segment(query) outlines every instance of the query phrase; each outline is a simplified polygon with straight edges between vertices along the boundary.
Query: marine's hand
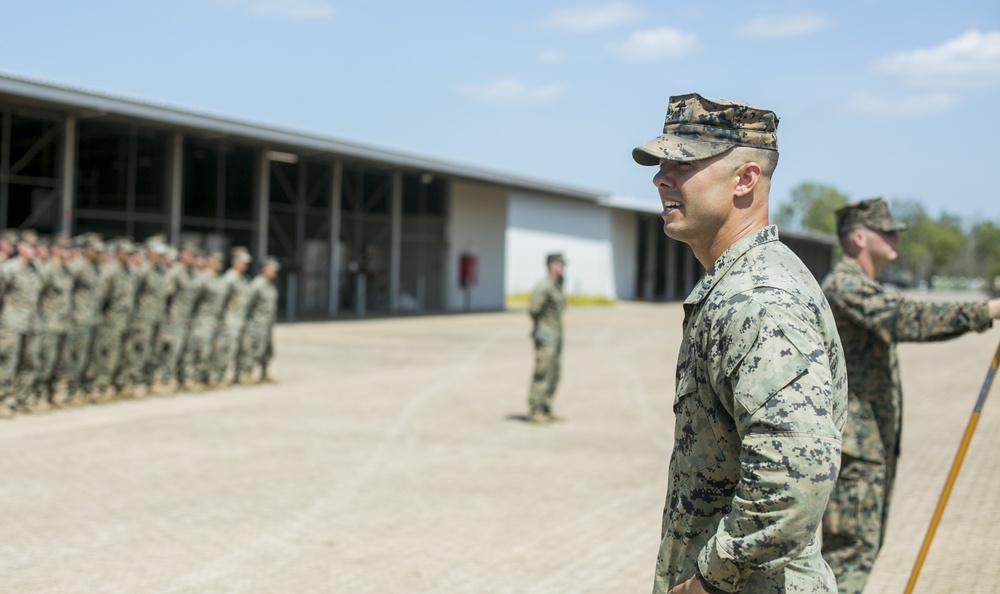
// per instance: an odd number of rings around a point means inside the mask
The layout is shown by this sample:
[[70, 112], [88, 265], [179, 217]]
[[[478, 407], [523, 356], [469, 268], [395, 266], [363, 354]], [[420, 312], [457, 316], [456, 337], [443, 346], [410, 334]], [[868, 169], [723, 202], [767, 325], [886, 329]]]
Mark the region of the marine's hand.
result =
[[1000, 298], [988, 300], [989, 315], [991, 319], [1000, 319]]
[[700, 581], [695, 577], [693, 577], [688, 580], [676, 586], [669, 591], [668, 594], [707, 594], [706, 590], [702, 587]]

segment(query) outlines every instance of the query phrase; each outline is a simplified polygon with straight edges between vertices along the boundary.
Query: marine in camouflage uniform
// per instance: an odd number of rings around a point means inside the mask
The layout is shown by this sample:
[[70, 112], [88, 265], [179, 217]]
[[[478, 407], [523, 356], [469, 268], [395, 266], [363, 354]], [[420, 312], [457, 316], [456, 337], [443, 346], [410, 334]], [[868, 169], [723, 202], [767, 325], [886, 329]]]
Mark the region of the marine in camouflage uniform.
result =
[[184, 354], [192, 312], [196, 295], [194, 288], [194, 270], [197, 254], [195, 246], [186, 243], [178, 253], [178, 260], [169, 266], [165, 274], [166, 294], [165, 292], [166, 306], [165, 320], [159, 332], [157, 353], [160, 360], [161, 380], [168, 389], [177, 389], [185, 382]]
[[41, 286], [39, 300], [39, 368], [35, 383], [35, 391], [39, 399], [38, 404], [44, 407], [46, 403], [52, 402], [56, 394], [57, 383], [67, 378], [69, 363], [67, 356], [66, 342], [72, 323], [73, 276], [66, 264], [67, 252], [69, 248], [68, 241], [65, 237], [58, 236], [53, 239], [48, 258], [40, 265], [40, 276]]
[[817, 531], [840, 465], [840, 433], [847, 414], [847, 377], [834, 319], [819, 287], [803, 263], [779, 241], [776, 228], [767, 224], [767, 197], [771, 172], [777, 161], [776, 115], [740, 102], [707, 99], [695, 94], [671, 97], [663, 135], [633, 150], [633, 158], [642, 165], [660, 166], [654, 178], [663, 206], [664, 232], [671, 238], [688, 243], [707, 272], [686, 300], [682, 342], [676, 370], [674, 449], [672, 453], [653, 592], [671, 591], [757, 594], [836, 592], [835, 578], [821, 556]]
[[98, 326], [94, 341], [94, 347], [91, 365], [93, 381], [93, 399], [99, 401], [113, 398], [117, 393], [125, 391], [128, 386], [127, 379], [121, 372], [123, 368], [128, 368], [129, 360], [123, 361], [123, 351], [134, 303], [135, 291], [133, 275], [128, 266], [128, 259], [134, 248], [129, 240], [122, 238], [113, 241], [113, 248], [101, 266], [102, 308], [102, 323]]
[[80, 404], [85, 401], [85, 395], [93, 390], [93, 377], [91, 373], [91, 366], [96, 328], [102, 319], [103, 293], [100, 264], [105, 246], [101, 237], [97, 234], [84, 234], [73, 239], [79, 252], [71, 257], [68, 268], [73, 277], [71, 327], [68, 335], [66, 348], [69, 365], [67, 372], [67, 396], [71, 403]]
[[557, 419], [552, 410], [552, 403], [561, 373], [561, 356], [563, 341], [563, 329], [562, 318], [566, 303], [562, 289], [564, 262], [562, 254], [554, 253], [548, 255], [546, 260], [548, 272], [547, 276], [534, 287], [529, 305], [529, 314], [533, 322], [532, 337], [534, 344], [535, 361], [528, 401], [528, 421], [535, 423], [549, 422]]
[[[231, 266], [222, 276], [223, 292], [223, 308], [222, 319], [215, 345], [215, 358], [212, 373], [212, 382], [217, 384], [225, 381], [227, 374], [231, 369], [235, 370], [243, 329], [245, 325], [250, 294], [249, 284], [245, 272], [252, 258], [248, 250], [242, 247], [235, 247], [231, 254]], [[236, 383], [235, 376], [231, 383]]]
[[[823, 554], [836, 576], [841, 594], [861, 594], [884, 538], [899, 453], [902, 415], [902, 392], [896, 342], [934, 341], [952, 338], [973, 330], [981, 332], [991, 327], [991, 303], [914, 302], [886, 289], [875, 279], [882, 265], [894, 258], [898, 232], [907, 226], [891, 218], [886, 201], [880, 198], [851, 204], [837, 211], [838, 231], [846, 254], [822, 283], [834, 315], [845, 352], [849, 390], [848, 422], [843, 435], [843, 458], [840, 473], [823, 521]], [[1000, 306], [994, 301], [994, 311], [1000, 311]]]
[[37, 349], [34, 343], [34, 333], [36, 328], [38, 300], [41, 283], [33, 262], [37, 237], [32, 231], [23, 231], [16, 245], [17, 256], [9, 258], [0, 265], [0, 417], [11, 417], [16, 408], [25, 408], [31, 404], [35, 376], [37, 372]]
[[190, 326], [184, 357], [185, 376], [187, 381], [198, 385], [188, 386], [193, 388], [209, 386], [213, 361], [215, 337], [219, 327], [223, 307], [224, 287], [219, 272], [222, 266], [222, 252], [212, 251], [204, 261], [204, 267], [196, 276], [193, 286], [195, 297]]
[[245, 383], [256, 368], [260, 368], [259, 381], [269, 381], [268, 369], [269, 363], [274, 354], [273, 339], [273, 328], [276, 318], [278, 298], [278, 291], [274, 281], [280, 268], [278, 261], [273, 258], [267, 258], [264, 263], [259, 274], [250, 282], [246, 322], [243, 333], [238, 361], [239, 365], [236, 371], [236, 380]]
[[166, 311], [166, 297], [167, 289], [166, 280], [161, 264], [161, 259], [166, 250], [166, 245], [157, 239], [152, 239], [146, 247], [144, 257], [140, 254], [133, 255], [132, 271], [135, 285], [135, 305], [130, 320], [128, 335], [125, 348], [127, 365], [123, 371], [133, 390], [143, 387], [148, 391], [152, 388], [155, 365], [154, 359], [157, 334]]

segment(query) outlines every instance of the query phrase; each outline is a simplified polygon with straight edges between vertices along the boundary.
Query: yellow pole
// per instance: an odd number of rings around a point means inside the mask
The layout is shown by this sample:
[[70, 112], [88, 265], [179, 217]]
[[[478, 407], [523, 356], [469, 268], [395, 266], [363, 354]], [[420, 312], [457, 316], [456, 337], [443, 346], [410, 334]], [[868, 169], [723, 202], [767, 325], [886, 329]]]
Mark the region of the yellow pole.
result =
[[994, 377], [1000, 365], [1000, 344], [997, 349], [982, 387], [973, 412], [969, 421], [936, 508], [905, 590], [903, 594], [912, 594], [938, 525], [942, 516], [953, 486], [956, 480], [982, 411], [983, 406]]

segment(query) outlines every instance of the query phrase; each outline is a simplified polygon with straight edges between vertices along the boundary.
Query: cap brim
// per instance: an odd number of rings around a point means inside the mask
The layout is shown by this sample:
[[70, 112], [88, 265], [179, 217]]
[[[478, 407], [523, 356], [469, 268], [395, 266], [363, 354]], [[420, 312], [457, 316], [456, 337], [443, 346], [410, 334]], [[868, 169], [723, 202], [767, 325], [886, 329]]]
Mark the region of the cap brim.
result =
[[641, 165], [648, 166], [658, 165], [661, 160], [685, 162], [690, 161], [697, 161], [718, 155], [732, 148], [737, 145], [730, 142], [700, 140], [688, 136], [665, 134], [655, 138], [640, 146], [633, 149], [632, 154], [634, 161]]

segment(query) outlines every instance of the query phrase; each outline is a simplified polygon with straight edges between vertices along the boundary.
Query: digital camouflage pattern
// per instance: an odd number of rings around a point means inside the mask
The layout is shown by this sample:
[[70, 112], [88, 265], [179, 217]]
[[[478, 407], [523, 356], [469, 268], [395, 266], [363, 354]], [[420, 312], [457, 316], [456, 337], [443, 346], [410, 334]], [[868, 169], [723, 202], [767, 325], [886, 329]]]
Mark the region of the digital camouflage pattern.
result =
[[250, 296], [250, 287], [245, 275], [234, 268], [230, 268], [222, 276], [223, 305], [222, 310], [222, 321], [216, 338], [215, 351], [215, 359], [213, 367], [213, 377], [215, 381], [223, 381], [230, 368], [235, 368], [242, 333], [245, 325]]
[[214, 341], [220, 324], [224, 301], [223, 286], [222, 279], [214, 268], [210, 266], [197, 274], [192, 287], [196, 295], [184, 355], [185, 378], [204, 384], [210, 382], [213, 365]]
[[723, 99], [709, 99], [693, 93], [670, 97], [662, 135], [634, 149], [632, 153], [633, 158], [639, 165], [652, 166], [658, 165], [661, 158], [670, 161], [693, 161], [705, 159], [722, 153], [736, 146], [743, 146], [777, 151], [777, 138], [776, 131], [779, 119], [774, 112], [745, 103]]
[[51, 258], [42, 265], [40, 271], [40, 291], [38, 305], [39, 321], [39, 370], [36, 379], [36, 392], [50, 398], [54, 391], [55, 383], [66, 376], [71, 362], [67, 357], [66, 338], [72, 326], [72, 310], [73, 276], [64, 264]]
[[72, 326], [68, 335], [66, 347], [70, 367], [67, 379], [67, 391], [71, 398], [82, 392], [90, 392], [92, 385], [92, 377], [89, 373], [96, 328], [102, 316], [102, 286], [100, 270], [97, 264], [86, 258], [80, 258], [69, 263], [68, 268], [73, 277], [72, 303]]
[[907, 229], [906, 223], [891, 217], [886, 200], [882, 197], [846, 204], [835, 211], [838, 234], [854, 228], [863, 227], [879, 231], [890, 232], [897, 232]]
[[534, 342], [535, 362], [531, 385], [529, 391], [529, 415], [534, 413], [551, 414], [552, 403], [561, 373], [561, 353], [563, 333], [562, 317], [566, 302], [561, 286], [547, 276], [534, 287], [528, 310], [533, 322], [532, 337]]
[[15, 405], [23, 406], [28, 403], [37, 370], [37, 341], [33, 338], [37, 328], [37, 303], [41, 287], [41, 281], [36, 269], [31, 263], [26, 263], [17, 255], [0, 264], [0, 402], [0, 416], [8, 416]]
[[96, 329], [88, 374], [93, 378], [93, 390], [101, 393], [111, 388], [120, 389], [124, 380], [119, 374], [121, 368], [123, 347], [134, 303], [135, 287], [132, 273], [117, 260], [108, 260], [101, 265], [101, 322]]
[[[222, 362], [219, 380], [233, 359], [242, 360], [239, 330], [247, 314], [263, 329], [254, 337], [252, 362], [265, 370], [274, 351], [270, 338], [277, 310], [277, 288], [268, 282], [255, 314], [244, 312], [244, 294], [234, 288], [247, 286], [242, 274], [235, 273], [237, 259], [247, 264], [252, 260], [246, 248], [234, 248], [231, 290], [224, 299], [201, 289], [212, 281], [202, 276], [198, 291], [194, 291], [195, 274], [189, 266], [198, 248], [188, 243], [181, 252], [172, 248], [161, 234], [148, 237], [144, 246], [124, 237], [107, 242], [97, 233], [84, 233], [71, 239], [61, 234], [41, 238], [32, 230], [0, 233], [0, 418], [9, 418], [20, 410], [30, 412], [110, 400], [119, 397], [136, 397], [183, 388], [175, 380], [184, 378], [184, 360], [202, 382], [212, 379], [207, 372], [213, 363]], [[195, 334], [194, 353], [183, 359], [188, 334]], [[269, 257], [263, 269], [279, 270], [278, 263]], [[222, 264], [213, 254], [212, 277]], [[228, 338], [223, 349], [216, 338], [222, 334]], [[155, 381], [158, 370], [164, 381]], [[193, 311], [200, 296], [199, 311]], [[227, 332], [217, 332], [223, 323]], [[177, 267], [169, 266], [180, 257]]]
[[834, 319], [817, 283], [802, 262], [778, 240], [777, 228], [769, 226], [739, 240], [723, 253], [684, 302], [685, 318], [676, 374], [675, 435], [653, 593], [664, 593], [698, 573], [702, 582], [720, 591], [749, 594], [830, 593], [837, 591], [831, 570], [822, 559], [817, 532], [841, 462], [840, 434], [847, 415], [847, 377]]
[[125, 349], [129, 365], [125, 372], [130, 382], [135, 385], [152, 385], [156, 366], [155, 362], [158, 358], [154, 355], [159, 331], [166, 315], [166, 303], [167, 287], [166, 278], [162, 265], [146, 260], [133, 267], [133, 275], [135, 287], [135, 305], [130, 320], [130, 324]]
[[196, 296], [194, 274], [188, 265], [182, 262], [175, 262], [165, 273], [165, 297], [167, 305], [164, 322], [157, 339], [157, 350], [160, 361], [160, 376], [165, 383], [182, 382], [186, 379], [183, 359], [190, 321]]
[[842, 593], [861, 593], [884, 537], [899, 453], [902, 415], [902, 389], [896, 343], [946, 340], [971, 331], [982, 332], [992, 326], [986, 302], [968, 303], [912, 301], [895, 292], [886, 291], [880, 283], [868, 276], [856, 260], [845, 256], [823, 281], [823, 290], [830, 304], [844, 348], [850, 394], [849, 416], [843, 439], [844, 461], [836, 489], [824, 518], [824, 556], [833, 568]]
[[278, 290], [274, 284], [259, 273], [250, 283], [246, 322], [241, 341], [241, 351], [238, 357], [239, 367], [236, 372], [236, 377], [251, 372], [256, 367], [260, 366], [262, 375], [266, 377], [267, 367], [274, 353], [272, 341], [273, 326], [275, 322], [278, 302]]

